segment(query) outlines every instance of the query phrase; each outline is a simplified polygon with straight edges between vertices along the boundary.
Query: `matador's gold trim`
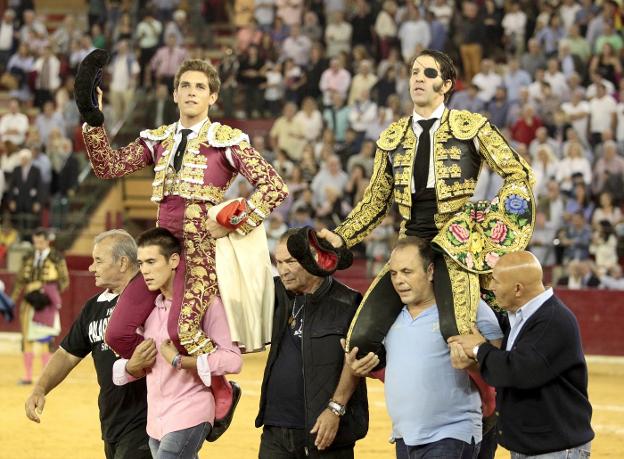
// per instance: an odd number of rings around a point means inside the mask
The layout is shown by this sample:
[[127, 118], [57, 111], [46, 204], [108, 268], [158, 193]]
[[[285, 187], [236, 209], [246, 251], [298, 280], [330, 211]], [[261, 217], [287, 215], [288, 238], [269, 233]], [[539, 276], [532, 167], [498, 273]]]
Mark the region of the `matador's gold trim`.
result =
[[470, 334], [472, 325], [476, 322], [477, 311], [480, 298], [480, 288], [479, 275], [465, 270], [452, 259], [448, 255], [444, 254], [444, 260], [446, 264], [451, 283], [456, 324], [460, 334]]
[[389, 167], [388, 152], [377, 148], [374, 161], [373, 175], [369, 184], [365, 191], [362, 199], [345, 220], [342, 224], [337, 227], [335, 231], [346, 243], [348, 248], [354, 246], [366, 237], [388, 213], [391, 207], [393, 200], [393, 181], [392, 172]]
[[483, 115], [465, 110], [450, 110], [449, 115], [449, 123], [452, 135], [461, 140], [468, 140], [474, 138], [479, 130], [486, 124], [487, 120]]
[[147, 129], [140, 132], [139, 137], [146, 139], [153, 141], [159, 141], [163, 140], [168, 137], [173, 137], [175, 134], [177, 122], [169, 125], [163, 125], [155, 129]]
[[377, 141], [377, 145], [380, 149], [388, 151], [394, 150], [403, 139], [406, 132], [410, 125], [410, 117], [404, 117], [390, 124], [390, 126], [383, 131]]
[[229, 126], [215, 122], [210, 125], [207, 135], [207, 141], [211, 146], [219, 148], [231, 147], [232, 146], [237, 145], [244, 141], [249, 142], [249, 137], [240, 130]]

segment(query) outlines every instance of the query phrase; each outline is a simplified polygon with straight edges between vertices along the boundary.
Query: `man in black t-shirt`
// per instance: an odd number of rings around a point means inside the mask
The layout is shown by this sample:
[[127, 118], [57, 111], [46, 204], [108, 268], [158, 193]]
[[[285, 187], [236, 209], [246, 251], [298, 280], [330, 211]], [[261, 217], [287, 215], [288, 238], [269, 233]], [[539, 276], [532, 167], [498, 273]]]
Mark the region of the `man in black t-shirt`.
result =
[[276, 278], [275, 305], [271, 346], [262, 383], [259, 413], [256, 420], [256, 427], [264, 426], [258, 458], [264, 459], [304, 457], [330, 459], [353, 459], [355, 442], [366, 435], [368, 427], [368, 409], [365, 380], [351, 375], [348, 367], [344, 366], [345, 355], [340, 341], [346, 334], [350, 323], [361, 299], [361, 295], [331, 277], [320, 277], [310, 274], [288, 251], [287, 238], [299, 230], [291, 229], [282, 236], [276, 248], [276, 263], [280, 278]]
[[111, 230], [96, 236], [93, 251], [93, 261], [88, 270], [94, 274], [96, 286], [107, 289], [101, 293], [88, 300], [75, 322], [46, 367], [25, 404], [26, 415], [31, 420], [38, 423], [45, 404], [45, 396], [66, 378], [76, 365], [91, 352], [93, 358], [100, 388], [98, 402], [106, 459], [146, 459], [151, 458], [146, 431], [147, 404], [146, 399], [146, 387], [144, 379], [120, 387], [113, 385], [112, 374], [113, 364], [118, 358], [108, 347], [104, 341], [104, 333], [119, 294], [137, 272], [137, 247], [133, 238], [125, 230]]

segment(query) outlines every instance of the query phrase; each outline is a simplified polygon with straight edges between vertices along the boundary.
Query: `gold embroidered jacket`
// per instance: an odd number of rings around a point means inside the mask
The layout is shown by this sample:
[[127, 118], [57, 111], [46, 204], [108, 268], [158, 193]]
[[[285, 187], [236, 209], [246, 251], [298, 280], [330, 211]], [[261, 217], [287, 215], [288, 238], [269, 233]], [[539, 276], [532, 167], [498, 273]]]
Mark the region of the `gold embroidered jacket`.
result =
[[61, 254], [54, 249], [50, 249], [49, 255], [45, 258], [41, 268], [35, 268], [35, 253], [33, 252], [24, 256], [22, 266], [16, 277], [11, 297], [16, 302], [22, 293], [28, 293], [33, 290], [38, 289], [44, 284], [48, 284], [52, 283], [57, 285], [59, 293], [65, 290], [69, 284], [69, 275], [65, 260]]
[[[531, 238], [534, 220], [534, 201], [531, 188], [534, 179], [530, 167], [508, 144], [498, 130], [481, 115], [465, 111], [445, 109], [438, 128], [433, 137], [433, 161], [437, 210], [434, 219], [439, 232], [432, 242], [464, 268], [475, 273], [488, 273], [498, 258], [505, 253], [524, 249]], [[336, 231], [350, 247], [363, 240], [382, 220], [395, 202], [403, 219], [403, 228], [411, 216], [411, 184], [418, 140], [412, 129], [411, 117], [405, 117], [390, 125], [378, 139], [371, 181], [362, 199]], [[473, 203], [469, 201], [473, 195], [483, 161], [505, 180], [494, 201]], [[474, 144], [475, 138], [479, 146], [478, 150]]]

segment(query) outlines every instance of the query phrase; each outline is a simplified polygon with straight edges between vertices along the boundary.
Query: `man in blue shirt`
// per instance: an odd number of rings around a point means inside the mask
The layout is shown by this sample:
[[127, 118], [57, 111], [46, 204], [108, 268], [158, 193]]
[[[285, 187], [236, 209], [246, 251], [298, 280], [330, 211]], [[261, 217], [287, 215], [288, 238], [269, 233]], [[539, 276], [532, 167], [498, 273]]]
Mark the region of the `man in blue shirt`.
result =
[[[452, 368], [450, 351], [439, 330], [439, 318], [434, 296], [432, 252], [429, 244], [421, 238], [410, 236], [398, 241], [390, 257], [389, 268], [392, 284], [405, 306], [399, 314], [384, 340], [386, 359], [383, 377], [379, 369], [372, 374], [384, 380], [387, 409], [393, 423], [393, 437], [403, 439], [410, 459], [417, 459], [426, 457], [469, 458], [477, 457], [482, 435], [482, 423], [481, 402], [478, 390], [472, 383], [467, 371]], [[498, 344], [503, 335], [493, 311], [482, 302], [477, 310], [477, 326], [492, 343]], [[354, 359], [357, 352], [355, 347], [346, 357], [355, 375], [366, 375], [381, 362], [379, 357], [371, 353], [359, 360]]]

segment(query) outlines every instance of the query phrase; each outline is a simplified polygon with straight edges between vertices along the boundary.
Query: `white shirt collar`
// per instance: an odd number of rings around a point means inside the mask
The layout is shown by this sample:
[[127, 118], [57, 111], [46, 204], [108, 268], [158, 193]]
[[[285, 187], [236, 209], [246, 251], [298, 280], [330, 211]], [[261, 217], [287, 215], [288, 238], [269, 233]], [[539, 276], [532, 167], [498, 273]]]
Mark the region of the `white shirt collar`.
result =
[[50, 252], [50, 248], [48, 248], [42, 251], [36, 251], [36, 258], [39, 259], [39, 258], [43, 260], [44, 259], [48, 256]]
[[119, 294], [117, 293], [112, 292], [108, 289], [107, 289], [100, 294], [97, 299], [97, 302], [109, 302], [116, 298]]
[[193, 131], [190, 135], [195, 134], [193, 135], [198, 135], [200, 130], [204, 124], [208, 121], [208, 117], [207, 117], [202, 120], [189, 128], [187, 128], [183, 127], [179, 121], [177, 124], [176, 131], [176, 135], [180, 134], [181, 129], [190, 129]]
[[414, 110], [412, 116], [414, 125], [417, 121], [426, 119], [437, 118], [438, 121], [441, 120], [443, 114], [445, 109], [445, 104], [441, 103], [431, 114], [428, 118], [426, 118], [420, 115]]

